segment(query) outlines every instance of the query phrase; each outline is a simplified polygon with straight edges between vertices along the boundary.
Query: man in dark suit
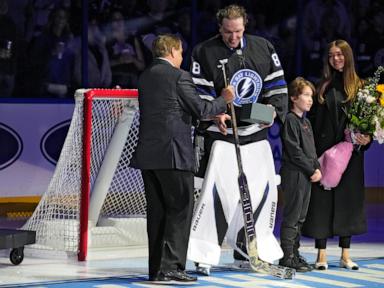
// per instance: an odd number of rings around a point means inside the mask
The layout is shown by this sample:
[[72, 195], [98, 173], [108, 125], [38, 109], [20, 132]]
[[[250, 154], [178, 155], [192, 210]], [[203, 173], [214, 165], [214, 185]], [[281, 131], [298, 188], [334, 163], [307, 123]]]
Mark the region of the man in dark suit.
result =
[[171, 280], [185, 282], [195, 281], [198, 279], [185, 273], [186, 258], [193, 207], [193, 181], [194, 157], [191, 133], [192, 123], [200, 119], [212, 118], [216, 115], [225, 112], [227, 103], [233, 100], [234, 94], [233, 86], [222, 90], [222, 96], [213, 101], [202, 100], [199, 96], [190, 74], [180, 69], [182, 58], [182, 47], [180, 39], [173, 35], [161, 35], [153, 42], [153, 51], [154, 61], [140, 76], [138, 88], [139, 92], [140, 123], [138, 143], [131, 162], [131, 166], [142, 170], [142, 175], [144, 183], [147, 203], [147, 231], [149, 242], [149, 280], [163, 282]]

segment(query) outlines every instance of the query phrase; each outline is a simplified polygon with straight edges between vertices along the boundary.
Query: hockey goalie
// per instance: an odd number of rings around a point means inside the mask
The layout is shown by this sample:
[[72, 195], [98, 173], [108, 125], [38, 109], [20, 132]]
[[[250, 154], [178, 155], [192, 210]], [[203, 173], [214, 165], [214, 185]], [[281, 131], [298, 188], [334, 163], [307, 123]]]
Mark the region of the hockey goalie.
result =
[[[201, 192], [192, 221], [188, 255], [189, 259], [199, 264], [198, 268], [205, 264], [209, 266], [219, 264], [221, 247], [225, 240], [235, 251], [234, 256], [235, 260], [250, 259], [249, 263], [252, 270], [291, 280], [295, 272], [271, 263], [283, 256], [283, 252], [273, 234], [277, 203], [277, 186], [272, 154], [267, 138], [268, 128], [277, 120], [283, 124], [287, 111], [288, 97], [284, 72], [277, 54], [272, 44], [265, 39], [244, 33], [247, 20], [245, 9], [235, 4], [219, 10], [216, 14], [219, 26], [219, 34], [196, 45], [192, 52], [191, 73], [201, 95], [207, 100], [214, 99], [225, 86], [232, 85], [235, 89], [236, 98], [229, 106], [230, 117], [220, 116], [213, 123], [200, 123], [195, 134], [202, 137], [203, 154], [196, 175], [204, 178]], [[271, 113], [267, 107], [273, 108], [275, 112]], [[195, 135], [195, 146], [198, 141]]]
[[[199, 264], [204, 274], [209, 274], [209, 267], [218, 264], [220, 260], [221, 248], [224, 238], [229, 246], [246, 258], [249, 257], [240, 246], [245, 244], [237, 241], [238, 235], [244, 235], [244, 219], [237, 176], [239, 172], [236, 163], [235, 145], [224, 141], [214, 141], [212, 148], [207, 169], [193, 217], [187, 258]], [[258, 142], [240, 146], [243, 163], [243, 169], [248, 181], [248, 185], [251, 196], [255, 226], [258, 255], [260, 259], [271, 264], [283, 256], [280, 246], [273, 233], [277, 204], [277, 186], [279, 182], [279, 176], [275, 174], [274, 162], [270, 145], [266, 139]]]

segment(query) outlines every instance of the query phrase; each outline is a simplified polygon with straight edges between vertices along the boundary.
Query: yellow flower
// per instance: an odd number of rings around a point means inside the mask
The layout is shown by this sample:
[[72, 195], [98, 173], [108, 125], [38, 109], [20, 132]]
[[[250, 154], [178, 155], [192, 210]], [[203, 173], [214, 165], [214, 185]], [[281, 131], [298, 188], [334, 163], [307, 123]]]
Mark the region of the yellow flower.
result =
[[380, 106], [384, 107], [384, 84], [380, 84], [376, 86], [376, 91], [377, 91], [381, 94], [379, 100]]
[[376, 86], [376, 90], [382, 94], [384, 94], [384, 84], [380, 84]]

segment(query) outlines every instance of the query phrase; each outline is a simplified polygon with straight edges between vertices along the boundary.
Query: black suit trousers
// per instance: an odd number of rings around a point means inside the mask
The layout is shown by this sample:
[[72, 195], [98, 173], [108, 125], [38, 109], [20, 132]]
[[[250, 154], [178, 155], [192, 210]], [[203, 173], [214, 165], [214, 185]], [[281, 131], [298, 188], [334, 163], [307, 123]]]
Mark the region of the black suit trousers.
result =
[[186, 260], [191, 223], [193, 211], [193, 173], [189, 171], [169, 169], [165, 170], [142, 170], [142, 175], [144, 183], [147, 206], [147, 230], [149, 245], [149, 276], [156, 276], [160, 271], [165, 272], [178, 269], [185, 270]]

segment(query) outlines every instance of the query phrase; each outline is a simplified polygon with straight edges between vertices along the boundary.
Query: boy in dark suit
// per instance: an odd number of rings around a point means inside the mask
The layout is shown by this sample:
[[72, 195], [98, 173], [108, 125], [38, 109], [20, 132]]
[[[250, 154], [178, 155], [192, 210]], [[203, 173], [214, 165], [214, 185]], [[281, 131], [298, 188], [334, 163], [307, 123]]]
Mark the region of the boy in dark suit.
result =
[[321, 178], [320, 165], [317, 158], [312, 129], [310, 122], [305, 116], [305, 112], [309, 111], [313, 103], [313, 96], [315, 89], [312, 83], [301, 77], [298, 77], [291, 82], [288, 90], [288, 94], [290, 98], [291, 110], [286, 117], [281, 136], [283, 149], [282, 160], [282, 166], [280, 171], [283, 194], [284, 204], [283, 218], [280, 231], [280, 241], [284, 256], [278, 264], [295, 269], [299, 272], [303, 272], [312, 271], [311, 267], [299, 253], [301, 229], [306, 217], [311, 193], [311, 182], [318, 182]]

